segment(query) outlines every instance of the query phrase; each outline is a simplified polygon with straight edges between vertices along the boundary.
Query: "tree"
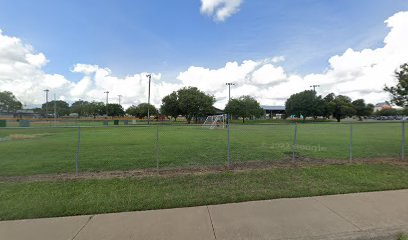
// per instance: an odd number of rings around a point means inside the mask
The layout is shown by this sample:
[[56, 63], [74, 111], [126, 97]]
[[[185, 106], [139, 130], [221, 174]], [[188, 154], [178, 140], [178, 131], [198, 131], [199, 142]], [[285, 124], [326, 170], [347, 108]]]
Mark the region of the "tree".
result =
[[126, 115], [125, 114], [125, 112], [122, 106], [118, 104], [109, 104], [107, 105], [108, 109], [108, 116], [117, 117]]
[[408, 63], [406, 63], [402, 65], [401, 64], [399, 72], [397, 69], [395, 72], [395, 77], [397, 78], [398, 82], [396, 86], [394, 87], [390, 87], [384, 86], [384, 90], [390, 93], [392, 98], [391, 97], [391, 102], [397, 105], [397, 106], [404, 107], [404, 108], [408, 107]]
[[132, 116], [133, 116], [137, 117], [141, 119], [147, 117], [148, 115], [148, 108], [149, 110], [150, 116], [153, 116], [158, 114], [158, 111], [154, 105], [146, 103], [142, 103], [137, 106], [135, 106], [133, 105], [126, 110], [126, 113]]
[[399, 111], [397, 109], [391, 108], [386, 108], [388, 109], [383, 109], [376, 112], [375, 115], [380, 116], [394, 116], [398, 115]]
[[160, 109], [161, 113], [167, 116], [173, 117], [176, 122], [177, 117], [181, 114], [181, 110], [179, 104], [177, 92], [174, 92], [166, 96], [162, 99], [162, 104]]
[[189, 125], [193, 117], [197, 123], [198, 117], [203, 117], [209, 114], [213, 114], [214, 112], [213, 104], [215, 103], [215, 99], [213, 96], [205, 94], [205, 93], [199, 90], [195, 87], [185, 87], [177, 91], [180, 112], [183, 116], [184, 115]]
[[240, 98], [236, 99], [232, 99], [230, 100], [225, 108], [225, 111], [230, 114], [233, 115], [241, 117], [244, 124], [246, 118], [259, 117], [261, 117], [264, 113], [263, 109], [260, 106], [259, 102], [258, 102], [253, 98], [249, 96], [241, 96]]
[[402, 108], [404, 109], [400, 109], [397, 114], [398, 115], [404, 116], [408, 116], [408, 108]]
[[[68, 103], [64, 101], [60, 100], [54, 101], [55, 100], [48, 102], [48, 113], [54, 113], [54, 107], [56, 104], [56, 112], [57, 116], [64, 116], [69, 114], [70, 112], [70, 108]], [[41, 109], [42, 109], [42, 113], [45, 113], [47, 103], [43, 103]]]
[[87, 115], [90, 115], [96, 118], [96, 116], [100, 115], [104, 115], [106, 112], [106, 108], [104, 103], [102, 102], [96, 102], [94, 101], [89, 103], [82, 107], [85, 107], [85, 111]]
[[349, 97], [341, 95], [337, 95], [329, 104], [330, 108], [332, 112], [332, 115], [336, 118], [337, 122], [339, 122], [344, 118], [348, 116], [350, 117], [354, 115], [356, 111], [353, 106]]
[[365, 103], [364, 99], [357, 99], [351, 103], [355, 111], [355, 115], [358, 116], [360, 121], [362, 121], [362, 117], [366, 116], [370, 116], [373, 112], [374, 108], [374, 105]]
[[[87, 108], [89, 102], [81, 100], [80, 100], [73, 102], [70, 108], [71, 113], [77, 113], [79, 117], [88, 115]], [[50, 104], [48, 108], [50, 109]]]
[[287, 100], [285, 104], [286, 110], [287, 115], [294, 115], [299, 117], [303, 116], [304, 121], [306, 117], [315, 117], [320, 116], [324, 114], [325, 107], [324, 102], [321, 96], [316, 96], [316, 92], [312, 90], [307, 90], [302, 92], [291, 95]]
[[4, 92], [0, 92], [0, 111], [13, 112], [15, 113], [18, 110], [22, 109], [22, 103], [19, 101], [17, 99], [13, 94], [12, 92], [6, 91], [2, 91]]
[[332, 116], [333, 112], [333, 111], [332, 107], [330, 103], [335, 99], [335, 94], [333, 93], [331, 93], [327, 95], [321, 100], [323, 100], [323, 104], [322, 115], [323, 116], [328, 119]]

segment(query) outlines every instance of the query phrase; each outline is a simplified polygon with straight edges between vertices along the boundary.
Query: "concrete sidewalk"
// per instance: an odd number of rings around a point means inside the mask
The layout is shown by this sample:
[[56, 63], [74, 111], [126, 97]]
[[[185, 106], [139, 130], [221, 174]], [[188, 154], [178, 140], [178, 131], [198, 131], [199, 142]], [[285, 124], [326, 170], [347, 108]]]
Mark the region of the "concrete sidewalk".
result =
[[43, 219], [8, 221], [0, 221], [0, 240], [20, 240], [24, 239], [39, 240], [85, 240], [96, 239], [100, 240], [133, 239], [244, 239], [395, 239], [398, 234], [404, 231], [408, 234], [408, 190], [391, 191], [290, 199], [282, 199], [186, 208], [94, 215]]

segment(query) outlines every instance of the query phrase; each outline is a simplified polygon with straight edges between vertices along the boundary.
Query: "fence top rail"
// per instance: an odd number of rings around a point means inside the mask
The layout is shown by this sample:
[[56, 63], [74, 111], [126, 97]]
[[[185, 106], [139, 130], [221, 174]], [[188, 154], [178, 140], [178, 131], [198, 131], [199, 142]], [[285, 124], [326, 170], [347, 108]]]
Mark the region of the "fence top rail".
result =
[[[20, 126], [12, 126], [0, 127], [0, 129], [37, 129], [60, 128], [109, 128], [144, 127], [160, 126], [177, 127], [206, 127], [202, 124], [198, 124], [194, 123], [189, 124], [185, 123], [159, 122], [150, 122], [150, 125], [146, 122], [140, 122], [135, 124], [123, 125], [125, 124], [117, 125], [110, 124], [108, 125], [85, 125], [81, 124], [87, 122], [77, 122], [73, 121], [71, 125], [60, 125], [56, 124], [52, 121], [48, 122], [50, 124], [44, 125], [35, 125], [36, 121], [33, 121], [34, 124], [28, 127]], [[403, 123], [408, 122], [408, 120], [392, 120], [388, 121], [346, 121], [338, 122], [334, 121], [318, 122], [312, 122], [308, 121], [304, 122], [300, 121], [293, 121], [270, 123], [233, 123], [225, 124], [232, 126], [251, 127], [274, 126], [282, 126], [303, 125], [340, 125], [338, 126], [351, 124], [356, 125], [376, 125], [395, 124], [399, 124]], [[71, 123], [69, 122], [58, 122], [61, 123]]]

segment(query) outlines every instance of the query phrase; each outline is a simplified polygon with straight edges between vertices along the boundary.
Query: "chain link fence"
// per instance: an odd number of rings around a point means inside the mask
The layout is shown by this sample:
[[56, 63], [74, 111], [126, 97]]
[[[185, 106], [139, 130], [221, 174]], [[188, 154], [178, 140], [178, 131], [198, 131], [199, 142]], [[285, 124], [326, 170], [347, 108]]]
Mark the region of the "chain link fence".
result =
[[344, 163], [371, 160], [405, 160], [407, 130], [404, 122], [367, 123], [363, 122], [341, 123], [306, 123], [241, 125], [237, 124], [211, 129], [200, 125], [176, 124], [134, 124], [123, 119], [119, 122], [112, 121], [95, 123], [75, 122], [70, 126], [61, 126], [66, 123], [38, 125], [32, 124], [28, 127], [10, 125], [0, 128], [0, 176], [26, 176], [40, 174], [74, 174], [117, 171], [141, 171], [182, 170], [188, 168], [221, 168], [239, 166], [264, 166], [276, 164], [327, 163]]

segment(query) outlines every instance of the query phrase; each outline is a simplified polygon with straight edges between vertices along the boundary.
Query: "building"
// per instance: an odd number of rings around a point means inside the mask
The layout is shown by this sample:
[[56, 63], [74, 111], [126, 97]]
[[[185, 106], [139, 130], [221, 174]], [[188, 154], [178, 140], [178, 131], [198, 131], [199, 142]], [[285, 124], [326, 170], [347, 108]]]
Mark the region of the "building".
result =
[[0, 119], [13, 118], [13, 113], [11, 113], [3, 111], [0, 110]]
[[17, 110], [15, 114], [14, 115], [15, 118], [39, 118], [40, 116], [40, 114], [35, 113], [34, 110], [30, 109], [20, 109], [22, 110]]
[[391, 109], [393, 107], [387, 102], [380, 102], [382, 103], [377, 103], [374, 108], [374, 112], [375, 112], [387, 109]]
[[270, 106], [262, 105], [261, 107], [264, 109], [266, 117], [268, 118], [272, 118], [274, 117], [278, 118], [282, 118], [283, 114], [284, 116], [286, 112], [285, 106]]

